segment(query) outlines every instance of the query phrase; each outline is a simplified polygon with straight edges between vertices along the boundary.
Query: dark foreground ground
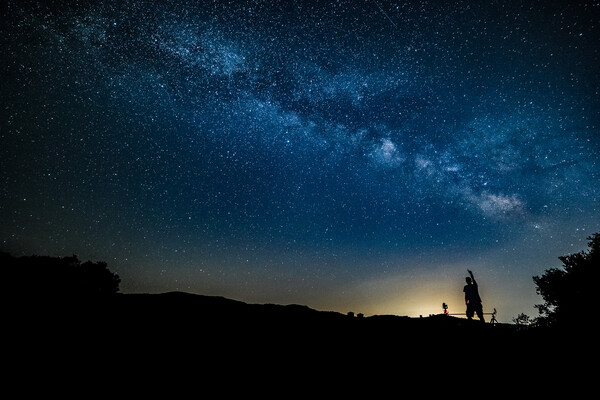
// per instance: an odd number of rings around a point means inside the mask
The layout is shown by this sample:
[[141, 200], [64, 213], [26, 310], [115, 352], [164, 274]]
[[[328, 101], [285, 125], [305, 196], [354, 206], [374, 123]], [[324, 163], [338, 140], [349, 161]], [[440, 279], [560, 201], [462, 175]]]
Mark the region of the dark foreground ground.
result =
[[120, 382], [145, 390], [173, 378], [187, 384], [194, 381], [198, 389], [221, 382], [218, 387], [225, 393], [240, 390], [240, 385], [258, 385], [266, 390], [279, 382], [288, 393], [301, 392], [317, 382], [332, 383], [350, 392], [363, 386], [365, 380], [428, 390], [441, 387], [465, 387], [493, 388], [496, 384], [526, 386], [536, 391], [562, 384], [584, 388], [587, 381], [584, 374], [596, 362], [594, 334], [586, 330], [565, 332], [537, 329], [520, 330], [509, 324], [492, 325], [446, 316], [415, 318], [392, 316], [352, 317], [334, 312], [325, 312], [298, 305], [254, 305], [223, 298], [177, 293], [159, 294], [121, 294], [98, 301], [63, 299], [16, 300], [8, 303], [5, 345], [16, 357], [13, 363], [24, 371], [50, 373], [67, 378], [84, 374], [102, 388]]

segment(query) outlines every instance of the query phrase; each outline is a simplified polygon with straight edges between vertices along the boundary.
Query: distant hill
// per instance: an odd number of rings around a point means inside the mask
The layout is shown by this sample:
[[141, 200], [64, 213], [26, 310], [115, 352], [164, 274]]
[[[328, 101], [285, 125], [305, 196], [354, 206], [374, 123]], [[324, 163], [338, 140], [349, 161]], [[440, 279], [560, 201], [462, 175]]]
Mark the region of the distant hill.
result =
[[510, 324], [492, 325], [444, 315], [417, 318], [389, 315], [362, 317], [312, 309], [304, 305], [251, 304], [222, 297], [176, 292], [156, 294], [118, 294], [120, 278], [108, 270], [105, 263], [82, 263], [75, 257], [14, 257], [0, 252], [8, 285], [5, 296], [3, 320], [5, 348], [16, 355], [11, 363], [15, 371], [28, 371], [33, 367], [42, 372], [36, 376], [52, 376], [56, 382], [76, 383], [72, 377], [76, 375], [93, 378], [92, 389], [111, 382], [121, 386], [121, 382], [140, 376], [147, 388], [167, 375], [178, 380], [182, 375], [201, 386], [219, 382], [219, 390], [226, 392], [230, 387], [242, 389], [240, 381], [255, 382], [261, 390], [265, 387], [280, 387], [280, 379], [289, 382], [289, 394], [309, 383], [326, 381], [352, 388], [365, 374], [409, 387], [418, 380], [421, 384], [419, 393], [429, 393], [430, 382], [445, 383], [448, 373], [456, 384], [474, 381], [488, 385], [496, 377], [509, 371], [513, 381], [528, 377], [531, 382], [542, 381], [562, 365], [581, 369], [591, 340], [581, 335], [585, 330], [579, 329], [573, 333], [542, 328], [520, 329]]
[[217, 296], [209, 296], [179, 292], [170, 292], [157, 294], [117, 294], [95, 298], [61, 297], [54, 298], [50, 296], [19, 298], [20, 314], [28, 319], [43, 319], [49, 324], [67, 323], [117, 325], [124, 330], [137, 330], [146, 328], [214, 331], [216, 332], [232, 328], [243, 329], [254, 332], [274, 330], [287, 330], [289, 334], [312, 332], [322, 334], [329, 332], [344, 332], [344, 336], [361, 335], [416, 334], [421, 335], [426, 332], [432, 332], [456, 335], [466, 330], [488, 334], [501, 331], [506, 333], [514, 331], [514, 326], [505, 324], [495, 326], [448, 316], [440, 315], [423, 318], [413, 318], [391, 315], [378, 315], [366, 317], [347, 315], [332, 311], [319, 311], [303, 305], [252, 304]]
[[181, 374], [193, 375], [193, 379], [205, 379], [206, 373], [225, 381], [230, 377], [251, 377], [254, 381], [272, 385], [276, 376], [300, 384], [306, 375], [332, 380], [334, 375], [350, 379], [356, 374], [387, 375], [389, 379], [398, 374], [428, 383], [434, 374], [453, 374], [456, 381], [464, 375], [491, 376], [509, 371], [515, 377], [536, 374], [541, 378], [545, 369], [572, 352], [572, 346], [556, 346], [554, 336], [532, 331], [518, 331], [514, 325], [493, 325], [442, 315], [420, 318], [413, 318], [390, 315], [378, 315], [361, 318], [328, 311], [320, 311], [301, 305], [250, 304], [222, 297], [198, 295], [180, 292], [157, 294], [117, 294], [95, 298], [51, 299], [31, 298], [29, 302], [9, 302], [8, 337], [4, 342], [18, 349], [21, 358], [31, 360], [59, 360], [76, 368], [84, 366], [96, 371], [117, 369], [124, 378], [136, 371], [158, 371], [171, 377]]
[[78, 383], [72, 376], [89, 377], [94, 382], [89, 388], [126, 381], [139, 376], [148, 388], [167, 376], [177, 382], [183, 375], [202, 388], [217, 381], [219, 390], [226, 392], [231, 388], [246, 389], [240, 382], [256, 383], [260, 389], [282, 387], [281, 380], [289, 382], [286, 393], [295, 393], [296, 388], [325, 381], [351, 390], [366, 375], [402, 385], [400, 393], [408, 393], [418, 381], [419, 393], [429, 393], [431, 385], [475, 383], [480, 388], [492, 386], [500, 376], [500, 383], [525, 382], [543, 382], [552, 386], [565, 381], [565, 375], [555, 374], [568, 368], [570, 378], [579, 385], [593, 359], [589, 356], [595, 332], [582, 320], [559, 329], [535, 327], [523, 330], [512, 324], [492, 325], [444, 315], [417, 318], [389, 315], [363, 317], [313, 309], [304, 305], [251, 304], [222, 297], [176, 292], [153, 294], [118, 294], [119, 277], [108, 270], [105, 263], [82, 263], [75, 257], [15, 257], [0, 253], [8, 283], [3, 318], [5, 348], [17, 356], [7, 363], [16, 371], [28, 371], [35, 367], [41, 374], [25, 375], [33, 378], [52, 377], [55, 382]]
[[391, 315], [377, 315], [366, 317], [359, 317], [331, 311], [319, 311], [303, 305], [251, 304], [222, 297], [200, 295], [181, 292], [169, 292], [158, 294], [117, 294], [96, 299], [73, 298], [73, 302], [61, 297], [57, 303], [48, 298], [35, 306], [29, 305], [25, 311], [29, 319], [43, 321], [46, 326], [55, 326], [57, 330], [75, 325], [79, 327], [87, 326], [97, 330], [111, 331], [117, 328], [123, 337], [141, 335], [148, 338], [153, 336], [187, 338], [197, 335], [219, 340], [227, 337], [231, 339], [264, 341], [267, 336], [273, 340], [298, 340], [317, 343], [326, 339], [342, 345], [375, 345], [379, 343], [400, 341], [427, 342], [493, 340], [500, 335], [504, 339], [517, 333], [514, 325], [502, 324], [494, 326], [451, 316], [439, 315], [422, 318], [413, 318]]
[[388, 327], [419, 330], [431, 328], [453, 330], [469, 329], [514, 331], [514, 325], [502, 324], [496, 326], [445, 315], [436, 315], [423, 318], [414, 318], [392, 315], [376, 315], [367, 317], [348, 315], [333, 311], [319, 311], [304, 305], [251, 304], [218, 296], [209, 296], [179, 292], [169, 292], [158, 294], [117, 294], [104, 304], [115, 316], [126, 317], [130, 323], [137, 318], [146, 318], [172, 321], [176, 320], [187, 326], [202, 325], [209, 322], [261, 325], [269, 327], [290, 325], [295, 327], [302, 326], [311, 326], [316, 328], [321, 325], [331, 327], [338, 326], [345, 329], [364, 328], [368, 327], [376, 330]]

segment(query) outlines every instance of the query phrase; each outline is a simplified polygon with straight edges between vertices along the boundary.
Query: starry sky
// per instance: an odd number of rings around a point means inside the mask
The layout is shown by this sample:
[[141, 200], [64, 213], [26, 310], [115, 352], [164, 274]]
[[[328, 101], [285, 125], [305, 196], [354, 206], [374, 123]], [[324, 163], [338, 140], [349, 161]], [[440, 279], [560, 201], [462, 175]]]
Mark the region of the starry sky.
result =
[[18, 255], [78, 255], [81, 260], [105, 261], [122, 279], [122, 293], [180, 291], [223, 296], [254, 303], [303, 304], [322, 310], [418, 316], [441, 312], [445, 301], [451, 313], [465, 313], [462, 289], [467, 268], [475, 272], [486, 313], [497, 307], [499, 321], [508, 322], [520, 312], [537, 316], [532, 304], [541, 303], [531, 277], [560, 264], [556, 257], [586, 248], [586, 237], [600, 230], [599, 34], [600, 4], [596, 1], [399, 1], [395, 0], [263, 1], [123, 1], [116, 2], [70, 1], [10, 1], [3, 3], [0, 150], [0, 249]]

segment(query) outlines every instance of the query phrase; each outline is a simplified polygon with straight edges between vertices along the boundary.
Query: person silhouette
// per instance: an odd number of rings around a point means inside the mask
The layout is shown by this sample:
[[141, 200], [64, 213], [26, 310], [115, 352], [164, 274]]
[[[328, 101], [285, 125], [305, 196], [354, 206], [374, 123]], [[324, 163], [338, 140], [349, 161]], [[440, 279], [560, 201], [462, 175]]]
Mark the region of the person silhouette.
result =
[[478, 285], [475, 279], [471, 270], [467, 270], [470, 276], [466, 278], [467, 285], [465, 285], [463, 290], [465, 294], [465, 303], [467, 308], [466, 313], [468, 319], [471, 321], [475, 313], [476, 313], [481, 322], [485, 322], [483, 314], [482, 301], [479, 295], [478, 290]]

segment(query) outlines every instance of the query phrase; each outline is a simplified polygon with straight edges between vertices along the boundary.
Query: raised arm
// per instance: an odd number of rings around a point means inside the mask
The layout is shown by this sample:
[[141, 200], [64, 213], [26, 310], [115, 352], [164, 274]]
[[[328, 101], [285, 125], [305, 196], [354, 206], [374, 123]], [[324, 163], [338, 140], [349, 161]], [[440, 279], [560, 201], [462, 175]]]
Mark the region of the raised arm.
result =
[[471, 270], [467, 270], [472, 280], [473, 284], [476, 284], [476, 282], [473, 274]]

